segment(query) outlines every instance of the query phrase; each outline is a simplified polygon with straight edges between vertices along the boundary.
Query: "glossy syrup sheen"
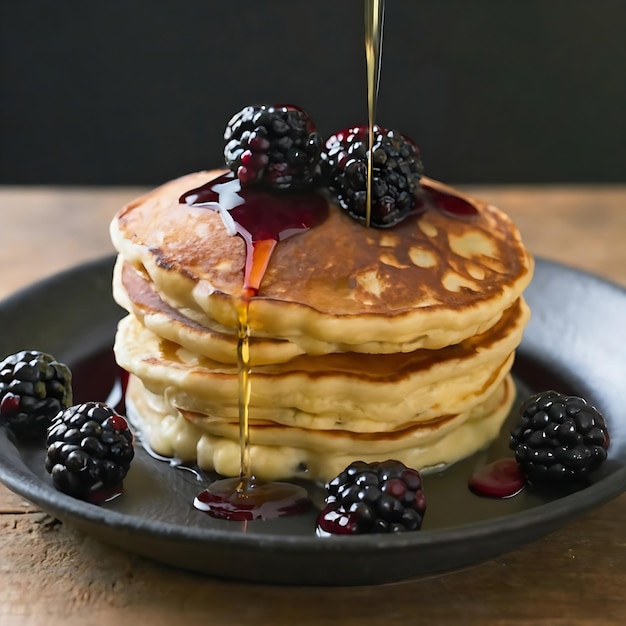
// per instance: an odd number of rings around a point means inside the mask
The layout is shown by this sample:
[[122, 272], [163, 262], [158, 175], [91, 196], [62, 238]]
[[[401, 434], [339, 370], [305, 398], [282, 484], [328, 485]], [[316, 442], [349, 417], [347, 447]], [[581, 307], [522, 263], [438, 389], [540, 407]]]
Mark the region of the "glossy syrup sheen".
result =
[[312, 506], [306, 488], [286, 483], [259, 481], [253, 478], [243, 479], [241, 477], [224, 479], [213, 482], [195, 498], [194, 506], [201, 511], [205, 512], [213, 517], [234, 521], [249, 521], [257, 519], [266, 520], [306, 512]]
[[518, 494], [526, 485], [526, 481], [517, 462], [511, 457], [501, 458], [480, 467], [475, 470], [470, 477], [469, 482], [469, 488], [478, 495], [496, 498], [508, 498]]
[[253, 241], [272, 240], [277, 242], [297, 233], [305, 231], [324, 220], [328, 212], [328, 205], [326, 199], [314, 192], [302, 193], [273, 192], [255, 187], [242, 187], [234, 173], [229, 172], [197, 188], [187, 192], [181, 196], [180, 202], [194, 206], [204, 206], [217, 210], [217, 205], [229, 213], [238, 234]]

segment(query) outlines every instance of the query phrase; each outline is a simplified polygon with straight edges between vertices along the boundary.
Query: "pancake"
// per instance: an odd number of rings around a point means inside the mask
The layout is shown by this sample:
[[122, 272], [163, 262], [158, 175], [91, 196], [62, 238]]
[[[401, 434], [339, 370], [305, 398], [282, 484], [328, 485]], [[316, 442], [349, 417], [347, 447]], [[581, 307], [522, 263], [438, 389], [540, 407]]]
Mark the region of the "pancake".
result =
[[[268, 480], [303, 478], [324, 481], [336, 475], [355, 459], [371, 462], [393, 458], [422, 471], [427, 471], [451, 464], [484, 447], [496, 437], [515, 399], [515, 385], [508, 374], [488, 398], [463, 414], [444, 417], [432, 424], [416, 425], [386, 437], [378, 434], [359, 436], [347, 431], [320, 431], [284, 427], [274, 424], [252, 424], [250, 430], [251, 441], [250, 456], [255, 475]], [[208, 432], [202, 416], [186, 411], [175, 410], [163, 397], [147, 393], [138, 378], [131, 376], [127, 393], [129, 419], [140, 422], [143, 435], [153, 449], [163, 455], [185, 461], [196, 461], [200, 467], [227, 476], [237, 476], [240, 469], [240, 452], [236, 426], [218, 430], [219, 435]]]
[[[343, 350], [377, 353], [404, 351], [409, 352], [422, 347], [434, 349], [459, 342], [492, 326], [520, 295], [532, 276], [532, 259], [524, 247], [517, 229], [501, 211], [472, 199], [477, 214], [470, 219], [460, 219], [428, 205], [392, 229], [366, 229], [331, 203], [327, 219], [316, 227], [281, 242], [274, 251], [258, 295], [249, 306], [252, 335], [290, 341], [307, 353], [327, 353]], [[111, 223], [111, 239], [123, 258], [145, 276], [165, 303], [204, 327], [236, 328], [235, 301], [242, 288], [245, 248], [242, 238], [228, 235], [218, 212], [178, 203], [179, 195], [212, 179], [218, 172], [200, 172], [172, 181], [125, 207]], [[447, 193], [457, 193], [440, 183], [429, 180], [428, 185]]]

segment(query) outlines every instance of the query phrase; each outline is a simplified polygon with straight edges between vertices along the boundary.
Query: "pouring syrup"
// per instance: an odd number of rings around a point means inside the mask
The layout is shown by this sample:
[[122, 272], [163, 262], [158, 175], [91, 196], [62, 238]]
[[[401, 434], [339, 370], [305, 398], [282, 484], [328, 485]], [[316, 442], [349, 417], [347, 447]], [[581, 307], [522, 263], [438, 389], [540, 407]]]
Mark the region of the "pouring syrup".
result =
[[370, 227], [371, 215], [372, 183], [374, 129], [380, 77], [380, 69], [382, 57], [382, 39], [384, 16], [384, 0], [365, 0], [365, 42], [367, 85], [368, 127], [367, 175], [366, 182], [366, 208], [365, 223], [366, 227]]

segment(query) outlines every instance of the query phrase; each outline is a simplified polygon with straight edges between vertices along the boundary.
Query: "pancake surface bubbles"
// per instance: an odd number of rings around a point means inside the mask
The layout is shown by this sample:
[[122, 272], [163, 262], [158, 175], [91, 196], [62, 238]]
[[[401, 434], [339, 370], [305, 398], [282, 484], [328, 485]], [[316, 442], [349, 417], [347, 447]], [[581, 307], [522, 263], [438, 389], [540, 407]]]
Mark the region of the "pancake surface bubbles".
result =
[[[365, 228], [331, 203], [326, 221], [277, 245], [250, 310], [252, 371], [251, 440], [260, 473], [276, 478], [300, 474], [323, 479], [348, 457], [373, 459], [377, 453], [426, 464], [453, 462], [487, 444], [495, 435], [514, 398], [508, 374], [529, 313], [520, 295], [532, 277], [533, 263], [512, 222], [495, 207], [467, 198], [476, 213], [469, 217], [452, 215], [435, 206], [427, 193], [424, 208], [391, 229]], [[113, 287], [116, 300], [130, 312], [117, 334], [115, 350], [119, 363], [136, 377], [131, 394], [141, 423], [148, 424], [156, 452], [180, 455], [173, 441], [187, 432], [185, 453], [226, 474], [237, 472], [236, 300], [241, 292], [246, 253], [243, 238], [228, 234], [217, 211], [178, 203], [180, 195], [215, 178], [219, 172], [200, 172], [172, 181], [123, 208], [111, 224], [112, 239], [119, 253]], [[427, 178], [428, 188], [444, 194], [461, 194]], [[437, 452], [417, 454], [422, 448]]]
[[[300, 343], [305, 352], [331, 352], [344, 349], [368, 352], [408, 351], [420, 347], [436, 348], [455, 343], [486, 329], [516, 300], [530, 279], [532, 264], [515, 228], [503, 214], [488, 205], [477, 203], [478, 215], [470, 220], [452, 218], [431, 207], [389, 230], [367, 229], [331, 205], [327, 221], [308, 231], [280, 242], [274, 252], [259, 292], [250, 308], [253, 334]], [[179, 195], [210, 180], [216, 173], [206, 172], [184, 177], [168, 184], [125, 208], [113, 225], [113, 241], [125, 259], [146, 275], [154, 284], [162, 299], [206, 327], [216, 323], [232, 329], [236, 325], [233, 297], [241, 291], [245, 258], [244, 242], [240, 237], [228, 235], [217, 212], [178, 204]]]

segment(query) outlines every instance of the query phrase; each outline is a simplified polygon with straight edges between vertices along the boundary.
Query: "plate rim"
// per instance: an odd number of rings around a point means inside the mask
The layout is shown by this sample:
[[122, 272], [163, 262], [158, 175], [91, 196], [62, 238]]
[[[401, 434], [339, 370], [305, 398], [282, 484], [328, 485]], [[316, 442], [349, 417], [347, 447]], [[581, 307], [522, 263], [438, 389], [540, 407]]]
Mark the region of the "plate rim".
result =
[[[562, 521], [565, 515], [570, 515], [570, 521], [626, 491], [626, 464], [617, 467], [589, 487], [523, 511], [451, 527], [394, 535], [370, 535], [321, 538], [314, 535], [309, 536], [253, 532], [237, 533], [224, 529], [193, 527], [157, 520], [145, 520], [137, 516], [105, 508], [78, 500], [61, 493], [35, 475], [23, 460], [19, 445], [3, 427], [0, 436], [0, 452], [4, 446], [4, 439], [13, 446], [22, 468], [8, 463], [4, 455], [0, 455], [0, 480], [11, 490], [57, 516], [72, 521], [79, 520], [88, 524], [105, 524], [113, 529], [145, 534], [155, 538], [166, 538], [171, 541], [213, 543], [218, 542], [223, 546], [256, 551], [314, 551], [324, 553], [399, 552], [407, 548], [416, 549], [427, 546], [431, 548], [488, 536], [500, 536], [522, 528], [531, 530], [541, 526], [565, 525], [569, 520]], [[32, 301], [34, 295], [72, 281], [79, 273], [100, 273], [112, 271], [115, 255], [106, 255], [44, 278], [15, 292], [0, 302], [0, 312], [7, 308], [19, 308]], [[600, 276], [547, 259], [536, 258], [536, 273], [553, 272], [576, 277], [584, 282], [590, 282], [602, 289], [614, 292], [626, 311], [626, 289]], [[551, 359], [549, 354], [539, 354], [543, 358]], [[524, 341], [519, 351], [524, 352]]]

